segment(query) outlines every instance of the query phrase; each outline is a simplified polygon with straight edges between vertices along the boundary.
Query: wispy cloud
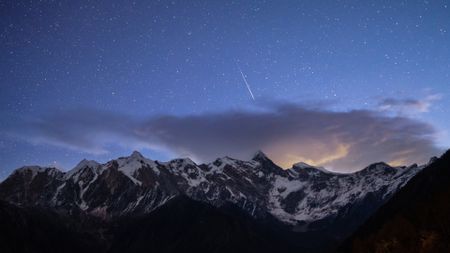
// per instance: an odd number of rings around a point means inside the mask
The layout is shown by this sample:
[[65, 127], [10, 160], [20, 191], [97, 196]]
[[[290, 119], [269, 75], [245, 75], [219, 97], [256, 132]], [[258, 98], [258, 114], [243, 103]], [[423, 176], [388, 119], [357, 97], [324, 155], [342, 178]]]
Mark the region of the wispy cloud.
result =
[[441, 99], [443, 95], [437, 94], [427, 96], [422, 99], [403, 99], [389, 98], [382, 100], [379, 104], [379, 109], [382, 111], [387, 111], [397, 113], [403, 115], [412, 115], [420, 113], [428, 112], [433, 104], [435, 102]]
[[360, 110], [344, 112], [336, 112], [323, 109], [314, 109], [292, 104], [275, 104], [258, 111], [240, 110], [184, 116], [176, 116], [166, 115], [144, 119], [134, 118], [130, 116], [92, 110], [80, 110], [43, 116], [15, 129], [15, 133], [30, 141], [50, 144], [97, 154], [108, 152], [107, 148], [110, 144], [121, 145], [132, 148], [141, 147], [164, 150], [177, 155], [189, 156], [199, 161], [209, 161], [217, 157], [226, 155], [244, 159], [248, 159], [252, 153], [259, 149], [265, 151], [276, 162], [286, 167], [295, 162], [302, 161], [331, 168], [337, 171], [351, 171], [360, 169], [372, 162], [383, 161], [398, 163], [425, 162], [429, 157], [441, 153], [434, 143], [435, 131], [431, 125], [410, 118], [395, 116], [387, 116], [379, 112]]

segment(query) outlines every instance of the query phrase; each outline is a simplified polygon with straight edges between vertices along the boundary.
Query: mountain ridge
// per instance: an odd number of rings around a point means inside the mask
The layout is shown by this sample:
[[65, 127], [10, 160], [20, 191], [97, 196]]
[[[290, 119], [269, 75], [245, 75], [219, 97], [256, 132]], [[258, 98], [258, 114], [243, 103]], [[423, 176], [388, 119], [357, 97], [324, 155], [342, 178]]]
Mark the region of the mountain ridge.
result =
[[[85, 158], [80, 161], [72, 168], [68, 170], [60, 169], [62, 168], [49, 165], [45, 166], [37, 165], [24, 165], [12, 171], [9, 176], [3, 179], [0, 183], [6, 180], [10, 176], [16, 172], [26, 170], [43, 171], [41, 170], [52, 169], [67, 174], [78, 169], [85, 167], [85, 166], [94, 167], [107, 164], [117, 160], [133, 159], [139, 159], [153, 162], [154, 163], [162, 165], [180, 161], [189, 161], [189, 163], [199, 166], [203, 166], [215, 163], [217, 161], [228, 160], [241, 161], [239, 162], [247, 161], [226, 156], [217, 158], [209, 163], [200, 163], [198, 164], [188, 157], [173, 158], [172, 160], [164, 161], [154, 160], [147, 158], [135, 149], [129, 156], [122, 156], [104, 163], [99, 162], [95, 160], [89, 160]], [[383, 164], [385, 167], [398, 168], [410, 167], [418, 164], [412, 164], [408, 166], [405, 165], [401, 166], [392, 166], [385, 162], [381, 161], [372, 163], [360, 170], [349, 172], [335, 172], [320, 166], [311, 165], [305, 162], [294, 162], [290, 168], [283, 168], [277, 165], [262, 151], [258, 149], [254, 154], [249, 161], [268, 161], [283, 171], [293, 170], [296, 168], [304, 169], [305, 168], [319, 170], [326, 173], [332, 173], [342, 175], [354, 174], [368, 169], [376, 165]], [[429, 164], [438, 157], [435, 156], [430, 158], [430, 161], [422, 166]]]
[[[395, 168], [383, 163], [375, 163], [355, 173], [336, 173], [304, 163], [297, 163], [285, 170], [275, 164], [261, 151], [256, 152], [251, 161], [244, 161], [228, 157], [218, 158], [211, 163], [198, 165], [188, 158], [173, 159], [164, 163], [146, 158], [135, 150], [130, 156], [120, 157], [102, 164], [84, 159], [71, 170], [64, 172], [55, 168], [34, 166], [19, 168], [0, 184], [0, 198], [18, 204], [28, 204], [51, 207], [58, 210], [72, 211], [77, 208], [105, 218], [132, 212], [149, 212], [174, 196], [184, 194], [192, 198], [219, 206], [227, 202], [231, 202], [241, 207], [254, 217], [264, 217], [265, 213], [270, 213], [285, 223], [295, 226], [299, 223], [309, 223], [326, 218], [326, 210], [335, 215], [341, 207], [354, 200], [364, 198], [367, 192], [376, 191], [380, 187], [386, 187], [386, 191], [380, 197], [380, 203], [386, 199], [423, 167], [421, 166], [400, 167]], [[311, 208], [311, 206], [325, 206], [330, 205], [332, 209]], [[368, 190], [361, 189], [363, 184], [367, 184]], [[126, 197], [127, 201], [117, 201]], [[359, 187], [357, 192], [353, 187]]]

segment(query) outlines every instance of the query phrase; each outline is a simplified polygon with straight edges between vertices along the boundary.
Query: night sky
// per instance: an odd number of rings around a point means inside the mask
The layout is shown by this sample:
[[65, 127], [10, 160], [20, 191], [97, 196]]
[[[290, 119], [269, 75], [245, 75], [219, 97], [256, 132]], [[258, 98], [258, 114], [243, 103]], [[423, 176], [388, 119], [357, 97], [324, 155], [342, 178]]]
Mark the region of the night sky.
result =
[[1, 18], [0, 23], [0, 180], [22, 165], [50, 165], [70, 169], [84, 158], [105, 162], [138, 150], [149, 158], [165, 161], [177, 157], [190, 157], [197, 162], [207, 162], [226, 155], [246, 160], [260, 148], [276, 162], [286, 168], [295, 162], [303, 161], [338, 171], [356, 171], [373, 162], [385, 161], [395, 165], [426, 162], [430, 156], [439, 155], [450, 146], [450, 99], [450, 1], [135, 1], [8, 1], [0, 1]]

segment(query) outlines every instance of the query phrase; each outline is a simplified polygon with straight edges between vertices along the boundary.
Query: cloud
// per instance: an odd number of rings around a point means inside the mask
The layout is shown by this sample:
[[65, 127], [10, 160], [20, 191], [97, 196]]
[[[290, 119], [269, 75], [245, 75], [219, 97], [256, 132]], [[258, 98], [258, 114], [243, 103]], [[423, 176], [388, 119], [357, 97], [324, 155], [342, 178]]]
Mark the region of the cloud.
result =
[[422, 99], [401, 99], [389, 98], [382, 100], [379, 104], [379, 109], [382, 111], [388, 111], [397, 113], [403, 115], [415, 115], [413, 114], [428, 112], [430, 108], [434, 102], [439, 100], [443, 97], [439, 94], [432, 94], [434, 95], [429, 95]]
[[414, 162], [424, 162], [432, 156], [442, 152], [434, 144], [435, 131], [431, 125], [410, 118], [395, 116], [387, 116], [379, 112], [360, 110], [344, 112], [329, 111], [325, 109], [314, 109], [292, 104], [273, 104], [258, 111], [246, 110], [237, 110], [213, 113], [183, 116], [166, 115], [144, 119], [134, 118], [130, 116], [92, 110], [80, 110], [44, 116], [30, 122], [24, 127], [16, 129], [16, 133], [31, 141], [50, 144], [97, 154], [108, 152], [108, 146], [112, 144], [132, 148], [141, 147], [164, 150], [175, 155], [188, 156], [200, 162], [210, 161], [217, 157], [226, 155], [247, 160], [256, 150], [261, 149], [265, 152], [277, 163], [287, 168], [296, 162], [301, 161], [330, 168], [337, 171], [352, 171], [360, 169], [373, 162], [384, 161], [399, 164], [406, 164]]

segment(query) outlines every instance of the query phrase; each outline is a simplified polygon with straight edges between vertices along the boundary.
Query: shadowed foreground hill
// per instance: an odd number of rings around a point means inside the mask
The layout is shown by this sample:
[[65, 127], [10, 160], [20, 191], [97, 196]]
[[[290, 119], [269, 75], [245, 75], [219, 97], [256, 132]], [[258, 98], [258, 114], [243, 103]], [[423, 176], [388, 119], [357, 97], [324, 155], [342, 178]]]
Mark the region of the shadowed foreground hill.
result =
[[297, 252], [289, 242], [282, 237], [283, 231], [278, 231], [272, 226], [257, 223], [245, 213], [233, 206], [227, 206], [220, 208], [216, 208], [208, 204], [192, 200], [186, 197], [177, 197], [151, 214], [140, 217], [130, 217], [121, 219], [117, 221], [112, 232], [115, 238], [112, 242], [109, 253], [120, 252], [234, 252]]
[[66, 217], [61, 216], [51, 211], [28, 207], [24, 208], [19, 207], [0, 201], [0, 252], [4, 253], [37, 252], [55, 253], [64, 252], [70, 253], [87, 252], [100, 252], [106, 245], [92, 233], [86, 231], [84, 227], [91, 222], [88, 218], [75, 221]]
[[419, 173], [412, 179], [390, 200], [382, 207], [340, 248], [339, 252], [354, 252], [381, 253], [388, 252], [403, 253], [401, 252], [410, 253], [418, 252], [425, 253], [435, 253], [450, 252], [450, 151], [447, 151], [443, 156]]
[[221, 208], [217, 208], [208, 204], [180, 196], [171, 200], [165, 205], [149, 214], [122, 217], [107, 223], [81, 214], [68, 216], [37, 208], [27, 207], [20, 207], [0, 201], [0, 253], [52, 253], [67, 252], [104, 253], [127, 252], [133, 253], [144, 252], [247, 252], [274, 252], [278, 250], [285, 252], [297, 252], [301, 247], [295, 247], [283, 236], [291, 234], [274, 223], [266, 224], [258, 223], [244, 212], [232, 205], [226, 205]]

